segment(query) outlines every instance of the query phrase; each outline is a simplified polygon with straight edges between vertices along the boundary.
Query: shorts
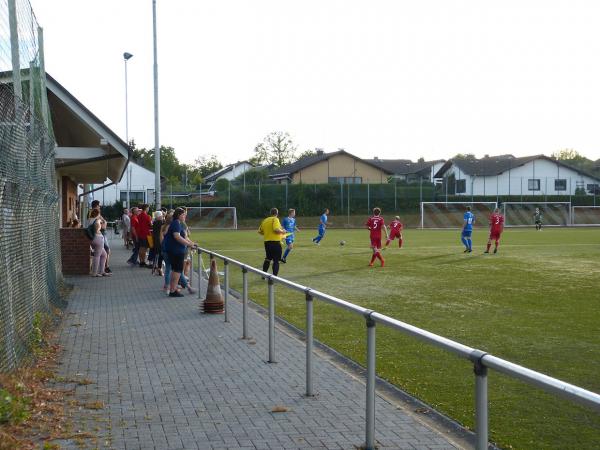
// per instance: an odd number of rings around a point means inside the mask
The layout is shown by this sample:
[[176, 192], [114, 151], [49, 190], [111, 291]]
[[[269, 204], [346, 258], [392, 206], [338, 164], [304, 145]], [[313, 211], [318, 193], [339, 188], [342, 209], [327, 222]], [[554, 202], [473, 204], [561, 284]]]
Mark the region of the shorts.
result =
[[463, 230], [461, 236], [466, 238], [470, 238], [472, 234], [472, 230]]
[[501, 234], [503, 232], [499, 231], [491, 231], [489, 237], [490, 240], [500, 240]]
[[170, 262], [172, 271], [175, 272], [181, 273], [183, 271], [184, 261], [184, 256], [186, 256], [182, 253], [178, 254], [173, 254], [175, 253], [168, 252], [168, 261]]
[[285, 242], [288, 246], [289, 245], [293, 244], [295, 238], [293, 234], [288, 236], [285, 238]]
[[382, 248], [381, 241], [381, 236], [377, 237], [371, 237], [370, 239], [371, 243], [371, 247], [374, 248], [380, 249]]
[[536, 220], [535, 223], [537, 225], [541, 225], [542, 223], [542, 221], [540, 220]]
[[280, 241], [265, 241], [264, 243], [266, 259], [269, 260], [277, 261], [281, 260], [282, 253], [282, 249]]
[[137, 243], [139, 247], [144, 248], [148, 248], [148, 242], [146, 238], [138, 238]]
[[388, 239], [390, 240], [394, 240], [396, 238], [401, 238], [401, 232], [399, 231], [395, 231], [397, 232], [391, 232]]

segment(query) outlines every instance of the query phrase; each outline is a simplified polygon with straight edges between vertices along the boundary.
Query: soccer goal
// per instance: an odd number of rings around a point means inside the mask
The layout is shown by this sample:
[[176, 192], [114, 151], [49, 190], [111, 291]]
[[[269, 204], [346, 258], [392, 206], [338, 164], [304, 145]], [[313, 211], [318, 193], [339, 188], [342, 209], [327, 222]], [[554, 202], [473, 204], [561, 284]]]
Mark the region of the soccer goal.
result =
[[542, 226], [569, 226], [571, 223], [571, 202], [503, 202], [503, 210], [506, 227], [517, 227], [534, 226], [535, 222], [534, 215], [538, 207], [542, 217]]
[[470, 206], [475, 218], [474, 226], [487, 226], [489, 216], [497, 206], [497, 202], [421, 202], [421, 228], [459, 228], [463, 226], [464, 214], [468, 205]]
[[600, 226], [600, 206], [572, 206], [572, 225], [577, 226]]
[[237, 229], [237, 216], [235, 207], [187, 207], [187, 215], [186, 224], [192, 229]]

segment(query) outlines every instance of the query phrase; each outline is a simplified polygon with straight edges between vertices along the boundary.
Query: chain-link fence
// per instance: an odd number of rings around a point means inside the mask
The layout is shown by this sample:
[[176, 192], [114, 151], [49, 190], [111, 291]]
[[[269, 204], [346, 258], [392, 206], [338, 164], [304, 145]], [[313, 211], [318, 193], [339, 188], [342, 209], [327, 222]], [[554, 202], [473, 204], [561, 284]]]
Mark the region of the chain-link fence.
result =
[[[362, 226], [365, 216], [370, 215], [375, 206], [382, 208], [385, 217], [398, 214], [406, 227], [422, 227], [422, 213], [421, 204], [425, 202], [446, 203], [492, 202], [501, 206], [504, 202], [567, 202], [574, 206], [592, 206], [600, 205], [600, 199], [595, 190], [575, 189], [578, 185], [574, 179], [572, 192], [567, 191], [561, 195], [549, 190], [540, 192], [513, 189], [509, 196], [507, 192], [496, 192], [496, 184], [483, 195], [460, 194], [445, 183], [434, 184], [424, 179], [411, 182], [395, 181], [379, 184], [278, 184], [271, 183], [243, 184], [236, 180], [219, 182], [214, 191], [206, 192], [183, 186], [166, 185], [162, 195], [162, 204], [167, 207], [181, 206], [206, 207], [235, 207], [241, 227], [253, 225], [252, 219], [263, 217], [273, 207], [278, 207], [282, 213], [289, 208], [296, 208], [299, 217], [311, 217], [319, 216], [325, 208], [329, 208], [334, 219], [335, 226]], [[520, 177], [511, 179], [514, 186], [519, 186], [523, 184]], [[543, 184], [554, 186], [555, 180], [550, 178]]]
[[59, 283], [61, 276], [58, 222], [58, 196], [56, 190], [54, 159], [55, 142], [49, 120], [45, 83], [41, 32], [28, 0], [0, 0], [0, 240], [0, 372], [13, 369], [32, 348], [37, 315], [49, 311], [51, 304], [59, 304]]

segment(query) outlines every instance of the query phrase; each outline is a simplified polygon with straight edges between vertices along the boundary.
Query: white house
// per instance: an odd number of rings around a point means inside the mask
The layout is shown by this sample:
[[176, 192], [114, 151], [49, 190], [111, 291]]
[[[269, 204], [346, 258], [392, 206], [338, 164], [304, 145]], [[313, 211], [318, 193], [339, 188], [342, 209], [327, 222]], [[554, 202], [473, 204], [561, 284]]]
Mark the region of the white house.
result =
[[232, 180], [236, 178], [249, 170], [255, 168], [252, 164], [247, 161], [241, 161], [226, 166], [221, 169], [206, 176], [203, 183], [213, 186], [217, 181], [221, 179]]
[[[126, 205], [128, 186], [130, 186], [129, 200], [131, 205], [136, 205], [142, 203], [154, 204], [155, 180], [155, 173], [133, 162], [129, 162], [124, 174], [119, 183], [107, 187], [96, 191], [91, 194], [95, 200], [99, 200], [102, 205], [112, 205], [118, 200], [122, 205]], [[96, 188], [103, 186], [101, 184], [92, 186]]]
[[420, 180], [425, 180], [430, 182], [434, 182], [434, 176], [441, 168], [444, 164], [446, 160], [437, 160], [427, 161], [421, 160], [414, 162], [410, 160], [402, 159], [391, 160], [387, 159], [380, 159], [376, 157], [373, 159], [364, 160], [366, 161], [375, 164], [383, 168], [393, 174], [393, 178], [400, 181], [417, 182]]
[[443, 183], [449, 183], [448, 192], [466, 196], [523, 195], [531, 196], [538, 195], [574, 195], [580, 193], [593, 194], [600, 184], [600, 178], [568, 165], [562, 162], [543, 155], [514, 158], [511, 154], [492, 157], [486, 157], [479, 159], [453, 159], [446, 162], [435, 174], [435, 179], [441, 179]]

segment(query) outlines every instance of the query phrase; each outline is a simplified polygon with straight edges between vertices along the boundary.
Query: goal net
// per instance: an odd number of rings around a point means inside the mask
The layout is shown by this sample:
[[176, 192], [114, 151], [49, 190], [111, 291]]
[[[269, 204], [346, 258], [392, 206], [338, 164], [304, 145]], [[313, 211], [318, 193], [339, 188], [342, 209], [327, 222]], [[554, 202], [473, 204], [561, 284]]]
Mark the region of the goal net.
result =
[[503, 202], [503, 210], [506, 227], [535, 226], [535, 220], [534, 215], [538, 207], [541, 214], [542, 222], [542, 226], [568, 226], [571, 222], [571, 202]]
[[187, 207], [187, 215], [186, 224], [192, 229], [237, 229], [237, 216], [235, 207]]
[[489, 216], [497, 206], [497, 202], [421, 202], [421, 228], [459, 228], [463, 226], [464, 215], [469, 205], [475, 217], [474, 227], [487, 226]]
[[600, 206], [572, 206], [572, 225], [577, 226], [600, 226]]

